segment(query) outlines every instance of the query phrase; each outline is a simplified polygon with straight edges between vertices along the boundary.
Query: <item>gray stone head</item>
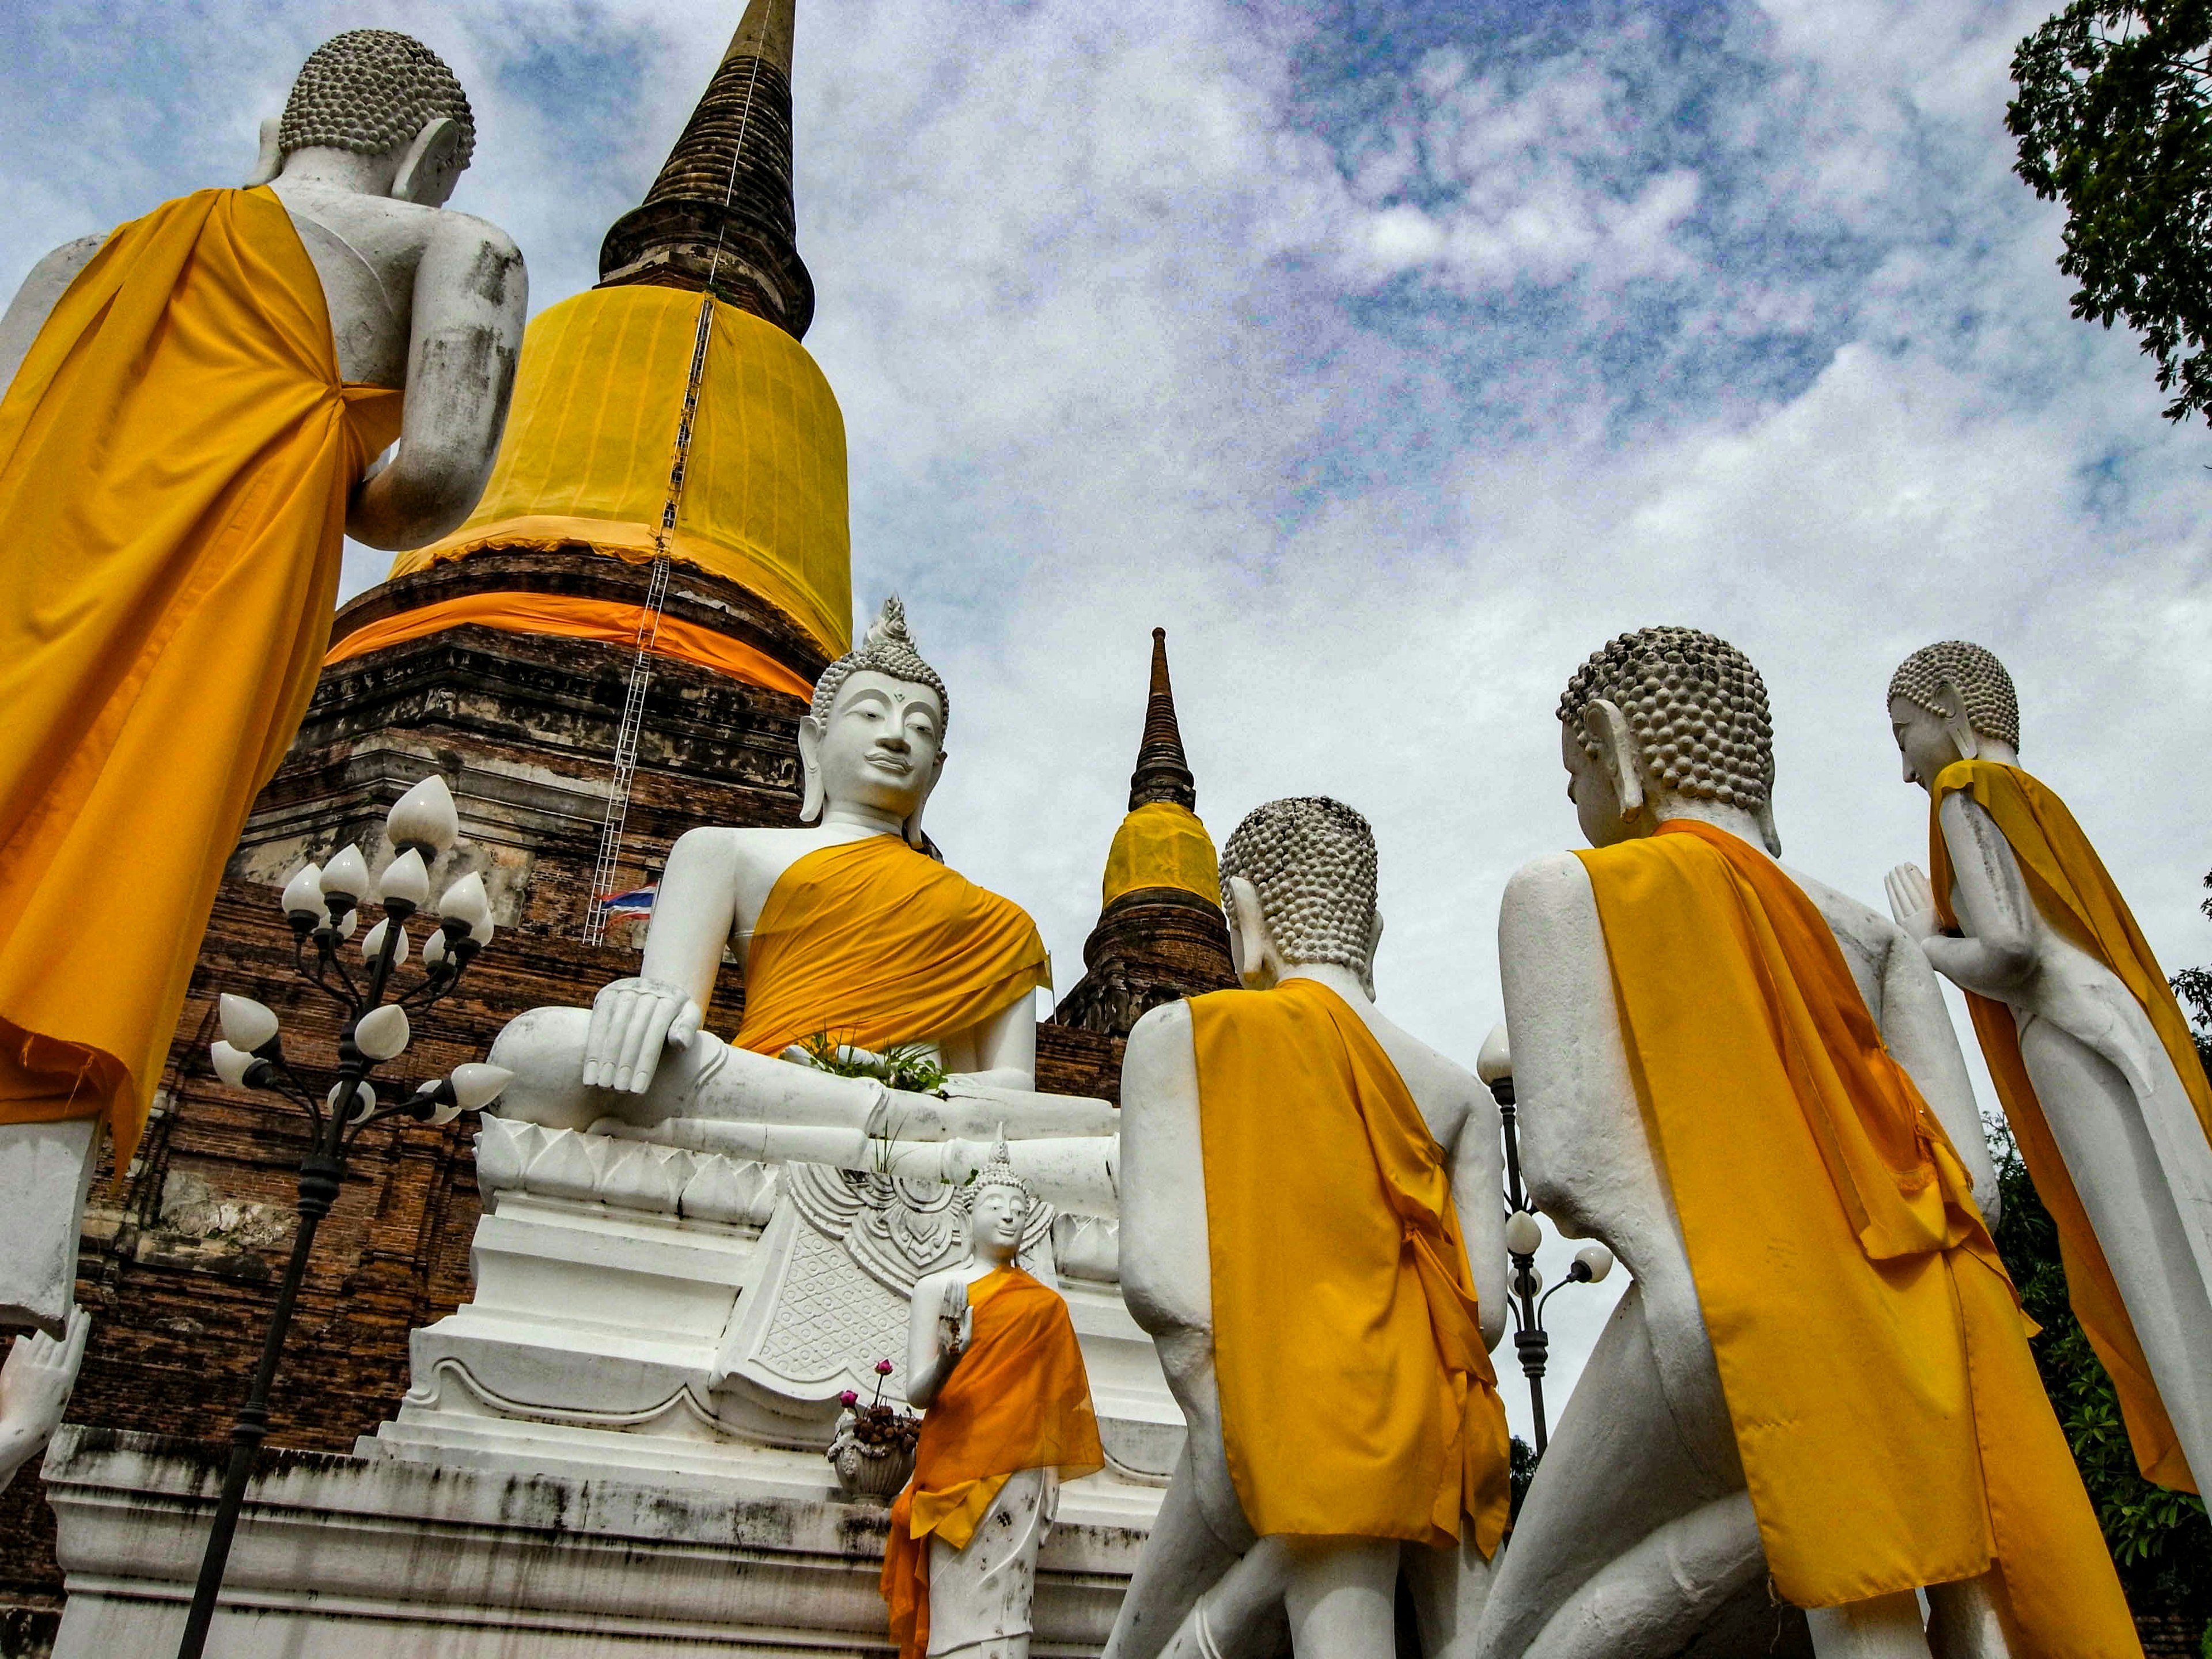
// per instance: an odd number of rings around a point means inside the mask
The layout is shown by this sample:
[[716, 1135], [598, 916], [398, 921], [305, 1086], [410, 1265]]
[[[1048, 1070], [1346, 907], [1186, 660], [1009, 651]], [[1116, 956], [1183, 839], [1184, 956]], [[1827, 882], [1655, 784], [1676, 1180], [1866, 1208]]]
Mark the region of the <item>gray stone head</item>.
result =
[[1226, 902], [1232, 880], [1249, 882], [1269, 932], [1288, 964], [1331, 963], [1352, 969], [1371, 998], [1373, 952], [1378, 934], [1376, 902], [1378, 854], [1371, 827], [1361, 813], [1329, 797], [1279, 799], [1255, 809], [1242, 821], [1221, 850], [1220, 866]]
[[430, 49], [404, 33], [365, 27], [337, 34], [310, 55], [295, 81], [279, 124], [276, 145], [283, 155], [301, 149], [330, 148], [364, 155], [383, 155], [408, 144], [434, 120], [450, 119], [459, 130], [458, 167], [465, 167], [474, 150], [474, 122], [466, 94], [447, 65]]
[[1602, 701], [1618, 707], [1639, 744], [1652, 777], [1676, 793], [1760, 813], [1771, 801], [1774, 774], [1771, 723], [1764, 681], [1747, 658], [1725, 641], [1694, 629], [1661, 626], [1618, 635], [1577, 669], [1558, 707], [1558, 716], [1591, 757], [1600, 752], [1583, 719], [1590, 704]]
[[1963, 641], [1945, 641], [1918, 649], [1900, 664], [1892, 677], [1885, 702], [1899, 698], [1934, 715], [1948, 719], [1954, 714], [1941, 695], [1946, 682], [1955, 689], [1969, 726], [1976, 734], [1998, 741], [2017, 750], [2020, 741], [2020, 720], [2016, 692], [2012, 678], [1998, 658], [1984, 647]]

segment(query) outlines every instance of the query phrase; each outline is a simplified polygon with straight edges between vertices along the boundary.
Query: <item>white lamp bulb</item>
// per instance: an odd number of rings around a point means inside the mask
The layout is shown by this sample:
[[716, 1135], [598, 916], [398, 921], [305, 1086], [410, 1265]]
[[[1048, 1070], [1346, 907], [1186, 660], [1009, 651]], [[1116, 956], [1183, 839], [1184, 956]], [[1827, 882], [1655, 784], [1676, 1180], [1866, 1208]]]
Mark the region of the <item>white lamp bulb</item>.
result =
[[395, 902], [417, 908], [426, 902], [428, 896], [428, 875], [420, 853], [410, 848], [389, 862], [378, 882], [381, 902], [388, 906]]
[[1612, 1251], [1601, 1243], [1592, 1243], [1585, 1245], [1575, 1254], [1575, 1261], [1587, 1270], [1587, 1282], [1595, 1284], [1606, 1279], [1613, 1267], [1615, 1259]]
[[321, 885], [322, 872], [315, 863], [309, 862], [293, 876], [284, 887], [280, 902], [286, 915], [306, 914], [319, 921], [325, 910]]
[[226, 1085], [234, 1088], [246, 1088], [246, 1073], [253, 1062], [253, 1057], [226, 1041], [217, 1040], [210, 1045], [210, 1058], [216, 1074]]
[[1540, 1227], [1534, 1216], [1525, 1211], [1515, 1211], [1507, 1219], [1504, 1231], [1506, 1247], [1510, 1254], [1520, 1255], [1532, 1255], [1540, 1245], [1542, 1235]]
[[408, 790], [392, 808], [386, 820], [386, 834], [397, 847], [413, 843], [429, 847], [434, 856], [449, 848], [459, 836], [458, 816], [453, 798], [443, 775], [433, 773]]
[[358, 927], [359, 920], [357, 909], [348, 909], [337, 930], [337, 937], [342, 941], [349, 940]]
[[1487, 1087], [1511, 1076], [1511, 1061], [1507, 1027], [1502, 1023], [1494, 1027], [1486, 1038], [1478, 1054], [1475, 1068], [1477, 1076]]
[[444, 919], [465, 926], [471, 935], [489, 939], [491, 920], [488, 896], [481, 873], [471, 872], [448, 888], [440, 902], [439, 913]]
[[426, 967], [435, 968], [447, 960], [447, 953], [444, 932], [441, 928], [433, 932], [426, 940], [422, 951], [422, 961]]
[[220, 1021], [225, 1041], [234, 1048], [250, 1054], [276, 1036], [280, 1026], [277, 1016], [263, 1004], [251, 999], [226, 993], [219, 998]]
[[[373, 963], [376, 961], [384, 946], [387, 926], [392, 925], [386, 920], [380, 920], [362, 939], [361, 947], [364, 960]], [[398, 926], [398, 939], [392, 959], [395, 967], [406, 962], [409, 949], [408, 938], [404, 923]]]
[[450, 1077], [459, 1110], [479, 1110], [495, 1100], [514, 1075], [507, 1068], [483, 1063], [466, 1063], [455, 1067]]
[[363, 1055], [378, 1062], [390, 1060], [404, 1051], [412, 1036], [406, 1012], [395, 1004], [380, 1006], [362, 1017], [354, 1029], [354, 1042]]
[[325, 898], [338, 897], [356, 901], [370, 893], [371, 885], [366, 861], [357, 847], [348, 844], [321, 871], [321, 890]]

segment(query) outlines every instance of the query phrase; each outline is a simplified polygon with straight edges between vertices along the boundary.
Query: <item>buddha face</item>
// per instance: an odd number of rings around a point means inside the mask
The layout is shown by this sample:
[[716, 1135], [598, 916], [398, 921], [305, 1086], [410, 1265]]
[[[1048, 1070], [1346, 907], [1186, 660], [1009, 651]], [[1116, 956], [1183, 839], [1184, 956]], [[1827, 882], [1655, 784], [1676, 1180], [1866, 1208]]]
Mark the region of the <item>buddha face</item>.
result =
[[974, 1194], [970, 1213], [969, 1238], [975, 1255], [998, 1261], [1012, 1261], [1018, 1252], [1028, 1208], [1027, 1197], [1017, 1188], [994, 1184], [982, 1188]]
[[810, 770], [817, 774], [825, 806], [864, 806], [907, 822], [917, 815], [942, 770], [943, 710], [933, 689], [868, 668], [853, 673], [839, 689], [828, 716], [817, 730], [811, 718], [801, 723], [801, 751]]
[[1929, 789], [1942, 769], [1961, 758], [1953, 719], [1929, 711], [1900, 696], [1890, 698], [1889, 711], [1893, 733], [1902, 757], [1904, 781]]

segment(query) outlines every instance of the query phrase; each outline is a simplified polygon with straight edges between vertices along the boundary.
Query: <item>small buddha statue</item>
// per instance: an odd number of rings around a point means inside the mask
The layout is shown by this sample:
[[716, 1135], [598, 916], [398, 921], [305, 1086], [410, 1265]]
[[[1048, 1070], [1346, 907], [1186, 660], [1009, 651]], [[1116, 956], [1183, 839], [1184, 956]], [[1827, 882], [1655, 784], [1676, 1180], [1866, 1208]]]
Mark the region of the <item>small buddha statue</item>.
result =
[[[947, 699], [941, 677], [918, 654], [898, 599], [888, 599], [859, 647], [824, 671], [798, 736], [805, 787], [801, 829], [696, 828], [675, 842], [659, 884], [640, 974], [604, 988], [590, 1009], [537, 1009], [511, 1023], [493, 1048], [495, 1061], [517, 1073], [502, 1098], [501, 1113], [554, 1127], [659, 1126], [672, 1120], [726, 1120], [827, 1135], [818, 1146], [800, 1135], [762, 1138], [755, 1152], [840, 1164], [866, 1133], [928, 1141], [949, 1132], [988, 1137], [1000, 1119], [1019, 1118], [1018, 1133], [1095, 1133], [1110, 1115], [1094, 1103], [1055, 1119], [1040, 1096], [1011, 1115], [1000, 1096], [1033, 1090], [1036, 1035], [1032, 992], [1050, 981], [1046, 951], [1031, 919], [1013, 902], [971, 884], [933, 857], [921, 829], [923, 810], [944, 765]], [[809, 1066], [804, 1045], [822, 1037], [864, 1056], [898, 1048], [933, 1055], [951, 1075], [945, 1103], [903, 1095], [892, 1114], [881, 1083]], [[726, 1044], [700, 1028], [726, 947], [743, 963], [747, 993], [743, 1024]]]
[[2115, 1385], [2138, 1467], [2147, 1480], [2193, 1492], [2212, 1468], [2212, 1094], [2186, 1021], [2124, 898], [2062, 799], [2019, 764], [2019, 709], [2014, 683], [1995, 654], [1955, 640], [1917, 650], [1893, 674], [1887, 708], [1906, 779], [1930, 794], [1929, 875], [1911, 864], [1887, 879], [1892, 910], [1936, 969], [1966, 992], [1978, 1036], [2022, 1158], [2058, 1233], [2072, 1307]]
[[[464, 90], [434, 52], [404, 34], [369, 28], [337, 35], [313, 53], [263, 137], [262, 162], [248, 188], [203, 190], [50, 253], [32, 269], [0, 322], [0, 1190], [41, 1195], [12, 1212], [0, 1266], [0, 1320], [58, 1333], [71, 1289], [85, 1172], [104, 1121], [124, 1168], [147, 1119], [220, 880], [253, 799], [287, 751], [312, 693], [328, 641], [345, 534], [389, 550], [419, 546], [462, 523], [482, 492], [500, 443], [527, 307], [527, 277], [514, 244], [495, 227], [442, 206], [471, 155], [476, 125]], [[133, 848], [131, 879], [112, 879], [118, 848]]]
[[1535, 859], [1510, 880], [1501, 908], [1499, 951], [1525, 1173], [1532, 1198], [1567, 1235], [1601, 1238], [1634, 1275], [1556, 1427], [1491, 1592], [1480, 1653], [1659, 1656], [1685, 1651], [1723, 1613], [1769, 1617], [1770, 1596], [1803, 1609], [1819, 1656], [2053, 1652], [2136, 1654], [2137, 1642], [2095, 1518], [2027, 1349], [2027, 1325], [1984, 1224], [1994, 1182], [1960, 1054], [1928, 961], [1902, 928], [1778, 860], [1771, 732], [1764, 681], [1735, 647], [1689, 628], [1650, 628], [1614, 638], [1576, 671], [1557, 709], [1570, 795], [1590, 850]]
[[1121, 1278], [1128, 1310], [1150, 1334], [1188, 1427], [1187, 1443], [1107, 1645], [1110, 1659], [1262, 1652], [1286, 1620], [1294, 1653], [1389, 1659], [1395, 1653], [1395, 1588], [1405, 1573], [1428, 1652], [1472, 1642], [1508, 1508], [1509, 1437], [1487, 1350], [1501, 1337], [1506, 1310], [1498, 1110], [1476, 1079], [1385, 1018], [1373, 1002], [1372, 956], [1380, 936], [1375, 839], [1364, 818], [1335, 799], [1303, 797], [1273, 802], [1249, 813], [1225, 844], [1219, 860], [1233, 961], [1243, 986], [1156, 1008], [1132, 1030], [1123, 1071]]
[[1034, 1196], [1008, 1160], [1003, 1141], [966, 1190], [971, 1256], [964, 1262], [921, 1278], [913, 1288], [906, 1371], [908, 1401], [926, 1410], [913, 1478], [894, 1504], [881, 1585], [902, 1659], [961, 1654], [980, 1659], [1027, 1659], [1037, 1553], [1055, 1511], [1059, 1481], [1097, 1472], [1104, 1463], [1081, 1352], [1065, 1301], [1017, 1265]]

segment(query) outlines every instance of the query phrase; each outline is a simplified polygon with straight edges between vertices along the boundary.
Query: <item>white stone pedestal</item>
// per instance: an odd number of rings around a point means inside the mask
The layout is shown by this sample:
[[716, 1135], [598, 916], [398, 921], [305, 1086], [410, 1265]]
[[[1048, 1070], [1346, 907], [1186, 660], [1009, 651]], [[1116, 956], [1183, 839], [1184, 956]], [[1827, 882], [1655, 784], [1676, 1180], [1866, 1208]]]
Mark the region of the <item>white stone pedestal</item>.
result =
[[[750, 1481], [678, 1476], [648, 1483], [272, 1451], [250, 1488], [209, 1653], [230, 1659], [718, 1659], [769, 1655], [886, 1653], [885, 1613], [877, 1587], [888, 1522], [884, 1506], [837, 1501], [818, 1486], [813, 1497], [767, 1492]], [[54, 1659], [156, 1659], [175, 1650], [222, 1474], [222, 1451], [196, 1443], [67, 1425], [58, 1434], [44, 1467], [69, 1599]], [[1089, 1520], [1080, 1483], [1069, 1488], [1039, 1561], [1033, 1651], [1042, 1656], [1096, 1654], [1105, 1638], [1145, 1540], [1145, 1527]]]

